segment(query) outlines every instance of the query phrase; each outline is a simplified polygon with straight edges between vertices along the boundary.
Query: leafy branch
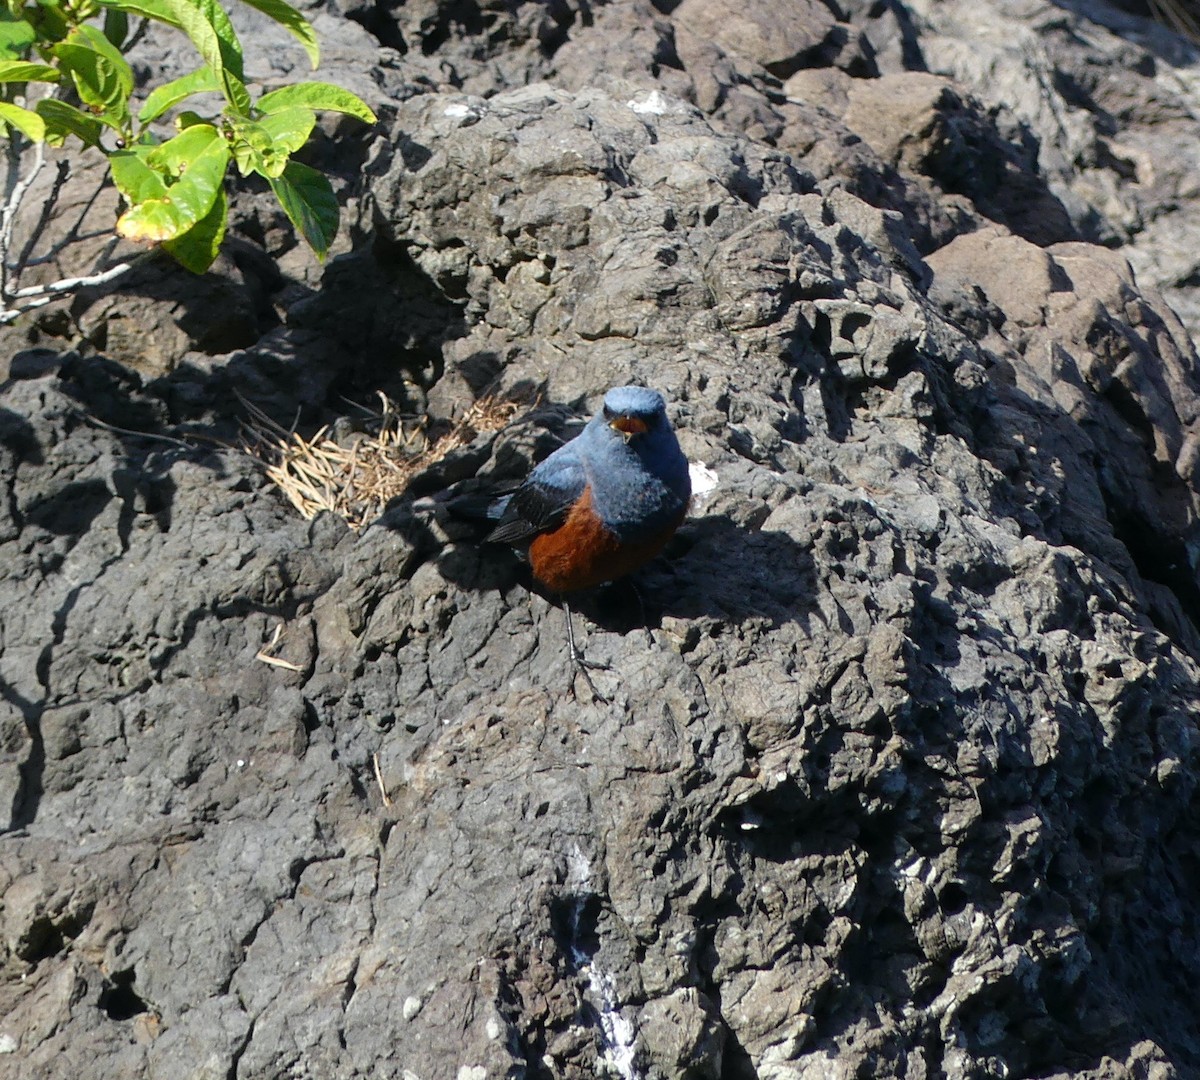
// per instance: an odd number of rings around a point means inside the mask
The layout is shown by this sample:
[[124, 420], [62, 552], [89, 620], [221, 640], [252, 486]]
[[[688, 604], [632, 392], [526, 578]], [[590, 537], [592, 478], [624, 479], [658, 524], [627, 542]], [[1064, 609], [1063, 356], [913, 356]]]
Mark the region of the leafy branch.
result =
[[[216, 257], [226, 229], [229, 208], [223, 181], [231, 163], [242, 176], [256, 174], [266, 179], [288, 218], [320, 259], [324, 257], [337, 230], [339, 210], [328, 178], [294, 158], [315, 127], [317, 111], [336, 111], [373, 123], [374, 112], [355, 94], [327, 82], [298, 82], [253, 98], [245, 83], [243, 50], [227, 13], [215, 0], [0, 0], [0, 130], [9, 134], [9, 165], [0, 224], [2, 322], [53, 292], [67, 291], [92, 279], [22, 290], [9, 289], [9, 247], [16, 210], [41, 162], [42, 145], [62, 146], [71, 138], [106, 157], [114, 184], [127, 206], [115, 223], [118, 236], [160, 246], [189, 270], [203, 273]], [[124, 54], [133, 41], [130, 18], [162, 23], [185, 33], [198, 54], [198, 67], [181, 77], [153, 88], [134, 113], [135, 78]], [[312, 25], [284, 0], [244, 0], [291, 32], [316, 67], [320, 57]], [[208, 114], [178, 108], [199, 95], [221, 96], [218, 110]], [[32, 172], [20, 175], [19, 144], [23, 139], [39, 148]], [[176, 134], [164, 139], [152, 125], [174, 109]]]

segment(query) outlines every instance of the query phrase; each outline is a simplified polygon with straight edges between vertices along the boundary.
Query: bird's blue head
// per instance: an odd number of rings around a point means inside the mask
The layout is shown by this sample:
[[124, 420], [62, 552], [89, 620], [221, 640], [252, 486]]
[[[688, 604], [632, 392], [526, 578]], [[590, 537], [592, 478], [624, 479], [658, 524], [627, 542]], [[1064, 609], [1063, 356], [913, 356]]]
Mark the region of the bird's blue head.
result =
[[667, 425], [664, 398], [657, 391], [637, 386], [623, 386], [611, 389], [605, 395], [602, 412], [603, 419], [610, 427], [624, 435], [627, 440], [634, 435], [663, 428]]
[[689, 466], [668, 420], [663, 396], [654, 390], [638, 386], [620, 386], [606, 392], [601, 412], [588, 424], [589, 448], [593, 450], [593, 506], [606, 525], [624, 540], [648, 536], [678, 520], [687, 505], [690, 494]]

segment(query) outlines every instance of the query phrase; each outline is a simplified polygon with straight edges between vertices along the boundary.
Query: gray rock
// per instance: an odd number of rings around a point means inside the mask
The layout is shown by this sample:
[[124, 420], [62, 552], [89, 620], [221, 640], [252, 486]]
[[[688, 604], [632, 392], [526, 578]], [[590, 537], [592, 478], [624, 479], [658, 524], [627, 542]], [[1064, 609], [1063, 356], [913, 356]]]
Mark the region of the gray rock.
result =
[[[345, 4], [329, 30], [346, 65], [369, 26], [382, 42], [353, 78], [391, 88], [382, 130], [354, 178], [348, 248], [317, 281], [286, 263], [271, 294], [280, 324], [249, 323], [244, 348], [211, 352], [191, 333], [142, 379], [83, 343], [70, 355], [27, 337], [0, 392], [0, 1076], [486, 1077], [1171, 1077], [1198, 1069], [1194, 797], [1200, 709], [1196, 353], [1180, 320], [1088, 227], [1070, 169], [1025, 142], [1018, 100], [993, 109], [987, 87], [914, 62], [968, 27], [943, 8], [792, 5], [814, 17], [774, 37], [761, 5], [722, 19], [714, 4], [456, 4], [430, 2], [387, 9]], [[520, 562], [438, 515], [438, 489], [467, 477], [511, 480], [575, 429], [609, 385], [635, 380], [663, 389], [685, 450], [718, 478], [661, 558], [639, 574], [640, 603], [622, 584], [575, 600], [577, 629], [609, 704], [572, 693], [559, 605], [528, 590]], [[232, 442], [238, 393], [306, 431], [380, 388], [447, 418], [490, 387], [541, 391], [543, 406], [451, 454], [360, 535], [326, 514], [306, 523]], [[1008, 4], [977, 45], [1007, 55]], [[1088, 62], [1118, 64], [1108, 31], [1093, 31]], [[132, 308], [128, 317], [151, 339], [158, 316]]]
[[1036, 5], [1021, 0], [945, 5], [921, 0], [885, 8], [856, 1], [846, 6], [850, 20], [872, 45], [880, 68], [885, 72], [920, 71], [946, 76], [1022, 133], [1050, 192], [1060, 200], [1083, 238], [1121, 249], [1143, 283], [1162, 290], [1195, 337], [1197, 333], [1195, 175], [1200, 146], [1194, 123], [1197, 91], [1188, 70], [1195, 64], [1196, 46], [1148, 19], [1132, 15], [1107, 2]]

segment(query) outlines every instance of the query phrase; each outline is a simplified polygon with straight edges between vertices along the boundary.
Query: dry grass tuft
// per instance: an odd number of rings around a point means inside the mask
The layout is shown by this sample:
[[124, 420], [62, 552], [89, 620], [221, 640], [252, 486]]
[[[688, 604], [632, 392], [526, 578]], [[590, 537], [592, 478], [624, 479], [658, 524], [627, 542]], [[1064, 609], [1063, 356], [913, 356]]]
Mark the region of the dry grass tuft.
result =
[[1151, 16], [1176, 32], [1196, 42], [1200, 42], [1200, 6], [1193, 0], [1146, 0]]
[[310, 519], [323, 510], [337, 513], [357, 532], [381, 514], [388, 501], [402, 493], [414, 475], [467, 444], [480, 432], [499, 430], [508, 425], [521, 406], [519, 402], [491, 395], [478, 399], [457, 422], [450, 426], [430, 424], [427, 418], [403, 417], [389, 398], [380, 391], [381, 412], [370, 414], [364, 428], [339, 439], [331, 426], [323, 427], [307, 440], [294, 430], [283, 429], [249, 402], [244, 402], [252, 417], [246, 426], [243, 450], [263, 464], [267, 475], [305, 518]]

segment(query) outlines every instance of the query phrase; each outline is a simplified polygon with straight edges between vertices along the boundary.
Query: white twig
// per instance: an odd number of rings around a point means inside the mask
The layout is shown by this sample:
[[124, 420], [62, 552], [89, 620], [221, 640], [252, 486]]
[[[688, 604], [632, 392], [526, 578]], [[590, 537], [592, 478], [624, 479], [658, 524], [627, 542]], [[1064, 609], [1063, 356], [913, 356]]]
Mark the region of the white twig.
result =
[[[18, 210], [26, 192], [44, 165], [45, 161], [45, 144], [40, 142], [33, 145], [33, 162], [29, 171], [24, 178], [17, 177], [11, 185], [8, 199], [4, 207], [2, 230], [0, 234], [0, 248], [7, 255]], [[19, 158], [19, 151], [14, 143], [10, 143], [10, 151]]]
[[120, 276], [132, 268], [138, 260], [123, 263], [97, 274], [63, 279], [51, 283], [19, 289], [12, 294], [13, 299], [21, 299], [51, 295], [106, 283]]
[[[103, 270], [21, 288], [18, 284], [21, 276], [32, 263], [44, 261], [46, 257], [35, 257], [32, 249], [38, 243], [68, 175], [68, 166], [60, 164], [58, 177], [44, 203], [40, 219], [31, 232], [23, 252], [15, 253], [12, 248], [16, 225], [23, 203], [35, 180], [46, 164], [46, 143], [33, 142], [30, 168], [21, 176], [22, 151], [17, 138], [10, 138], [6, 146], [8, 161], [3, 199], [0, 209], [0, 325], [10, 324], [25, 312], [44, 306], [57, 297], [85, 288], [106, 284], [122, 276], [146, 256], [127, 260]], [[83, 219], [93, 204], [100, 190], [99, 185], [81, 211], [80, 218], [46, 255], [52, 257], [65, 247], [78, 240]], [[99, 265], [108, 259], [116, 242], [116, 237], [92, 265]]]
[[64, 279], [46, 284], [18, 289], [10, 295], [12, 299], [19, 301], [15, 306], [3, 308], [0, 312], [0, 324], [5, 324], [13, 321], [25, 312], [45, 305], [59, 295], [86, 287], [104, 284], [117, 278], [129, 271], [141, 260], [137, 259], [132, 261], [123, 263], [97, 274]]
[[[43, 143], [35, 144], [32, 166], [24, 179], [20, 175], [21, 152], [18, 140], [14, 137], [7, 141], [8, 165], [5, 186], [7, 197], [0, 215], [0, 302], [6, 301], [9, 295], [9, 274], [8, 259], [15, 222], [23, 198], [45, 162], [45, 148]], [[4, 323], [11, 320], [0, 318]], [[18, 274], [20, 268], [13, 268]]]

